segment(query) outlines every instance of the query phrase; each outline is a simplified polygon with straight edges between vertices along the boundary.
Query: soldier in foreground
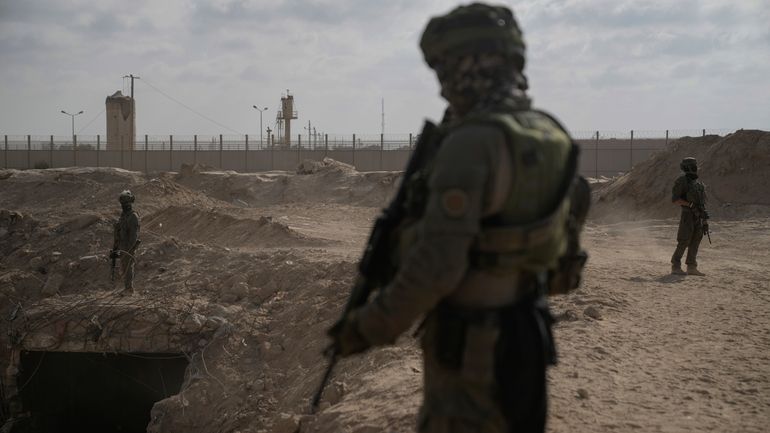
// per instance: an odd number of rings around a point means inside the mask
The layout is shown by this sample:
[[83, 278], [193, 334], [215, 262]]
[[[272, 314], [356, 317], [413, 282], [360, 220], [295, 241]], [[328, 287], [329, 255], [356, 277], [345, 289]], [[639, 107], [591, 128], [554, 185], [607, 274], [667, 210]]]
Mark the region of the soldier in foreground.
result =
[[123, 211], [114, 226], [114, 243], [110, 255], [112, 263], [113, 280], [114, 278], [115, 259], [120, 259], [120, 270], [124, 280], [124, 288], [120, 295], [129, 295], [133, 294], [134, 289], [133, 285], [135, 261], [135, 253], [140, 241], [138, 237], [140, 228], [139, 217], [137, 213], [132, 209], [132, 205], [135, 200], [133, 193], [128, 190], [124, 190], [119, 196], [119, 201]]
[[[391, 344], [424, 314], [420, 331], [424, 362], [424, 399], [418, 422], [420, 432], [544, 432], [546, 417], [546, 366], [555, 362], [550, 315], [544, 293], [563, 293], [576, 287], [586, 258], [578, 239], [590, 198], [587, 183], [576, 179], [577, 149], [566, 132], [550, 115], [531, 109], [524, 72], [525, 48], [520, 30], [510, 9], [477, 4], [457, 8], [428, 22], [420, 43], [426, 62], [437, 73], [443, 97], [450, 103], [444, 120], [437, 128], [428, 123], [413, 154], [397, 196], [376, 223], [360, 266], [361, 272], [342, 319], [331, 328], [333, 358], [325, 382], [336, 359], [365, 351], [372, 346]], [[367, 302], [372, 287], [382, 289]]]
[[[683, 173], [675, 182], [672, 192], [672, 202], [682, 208], [677, 236], [677, 246], [671, 260], [672, 266], [672, 274], [704, 276], [705, 274], [697, 269], [697, 257], [698, 249], [704, 234], [708, 231], [708, 223], [709, 215], [705, 208], [706, 196], [704, 184], [698, 180], [698, 170], [696, 158], [688, 157], [681, 160], [680, 167]], [[687, 249], [687, 256], [685, 262], [687, 266], [686, 273], [681, 266], [681, 259]]]

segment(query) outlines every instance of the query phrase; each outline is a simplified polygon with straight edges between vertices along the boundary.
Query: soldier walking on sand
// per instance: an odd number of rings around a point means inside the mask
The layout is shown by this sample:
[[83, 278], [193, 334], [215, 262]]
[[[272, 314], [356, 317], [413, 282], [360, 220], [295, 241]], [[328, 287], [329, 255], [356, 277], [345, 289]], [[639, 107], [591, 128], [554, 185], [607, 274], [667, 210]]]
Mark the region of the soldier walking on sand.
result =
[[337, 355], [346, 356], [364, 351], [373, 346], [391, 344], [419, 318], [426, 315], [420, 332], [424, 363], [424, 397], [417, 428], [422, 433], [481, 432], [489, 433], [544, 432], [546, 416], [546, 366], [555, 362], [550, 315], [544, 292], [563, 293], [577, 286], [585, 258], [577, 240], [590, 199], [587, 183], [575, 179], [577, 149], [564, 129], [548, 114], [531, 108], [524, 75], [525, 47], [520, 30], [510, 8], [474, 3], [430, 20], [419, 42], [427, 63], [437, 73], [442, 95], [449, 103], [447, 115], [433, 138], [439, 149], [416, 173], [403, 180], [407, 198], [403, 204], [406, 216], [392, 238], [395, 275], [367, 304], [354, 309], [330, 330]]
[[119, 196], [119, 201], [123, 211], [114, 226], [114, 244], [109, 256], [112, 260], [120, 258], [120, 270], [124, 280], [124, 288], [121, 295], [132, 295], [134, 290], [133, 284], [135, 263], [135, 253], [140, 241], [138, 237], [140, 228], [139, 217], [137, 213], [132, 209], [132, 205], [135, 200], [133, 193], [128, 190], [124, 190]]
[[[704, 276], [705, 274], [699, 271], [697, 267], [697, 257], [698, 249], [708, 223], [709, 215], [705, 208], [706, 196], [704, 184], [698, 180], [698, 168], [696, 158], [688, 157], [681, 160], [680, 167], [683, 173], [675, 182], [672, 192], [672, 202], [682, 208], [677, 236], [677, 246], [671, 260], [672, 266], [672, 274]], [[687, 249], [686, 263], [687, 267], [686, 273], [681, 266], [681, 259]]]

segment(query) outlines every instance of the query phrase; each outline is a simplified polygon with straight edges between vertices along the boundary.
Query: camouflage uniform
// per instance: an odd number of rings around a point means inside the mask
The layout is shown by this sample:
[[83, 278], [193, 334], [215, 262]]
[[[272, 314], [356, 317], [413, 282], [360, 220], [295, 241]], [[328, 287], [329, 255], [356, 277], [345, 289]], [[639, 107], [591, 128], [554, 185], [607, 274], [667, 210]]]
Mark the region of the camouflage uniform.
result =
[[677, 234], [677, 246], [671, 260], [673, 273], [684, 273], [681, 269], [681, 260], [686, 249], [687, 253], [685, 262], [688, 268], [688, 273], [695, 274], [701, 274], [697, 269], [697, 257], [698, 249], [704, 234], [704, 222], [709, 218], [706, 209], [706, 194], [704, 184], [697, 179], [697, 164], [694, 158], [685, 158], [681, 165], [686, 172], [675, 181], [672, 191], [672, 202], [683, 201], [687, 203], [681, 205], [681, 212], [679, 226]]
[[124, 288], [126, 292], [132, 292], [134, 275], [136, 249], [139, 243], [139, 234], [140, 226], [139, 215], [131, 208], [135, 198], [130, 191], [123, 191], [119, 198], [122, 208], [122, 212], [118, 220], [114, 226], [114, 244], [110, 255], [120, 259], [120, 266], [121, 274], [124, 278]]
[[546, 365], [555, 362], [550, 316], [544, 296], [549, 273], [559, 267], [560, 258], [568, 248], [566, 229], [570, 208], [564, 193], [574, 174], [575, 159], [571, 139], [551, 116], [531, 109], [522, 72], [524, 47], [519, 29], [509, 8], [472, 4], [431, 20], [420, 43], [429, 65], [435, 69], [442, 86], [442, 94], [451, 104], [440, 127], [438, 152], [425, 167], [406, 181], [408, 221], [400, 229], [394, 254], [397, 265], [396, 277], [370, 302], [349, 315], [338, 346], [344, 356], [374, 345], [390, 344], [424, 314], [421, 343], [424, 356], [424, 399], [419, 418], [419, 431], [427, 433], [472, 432], [543, 432], [546, 418]]

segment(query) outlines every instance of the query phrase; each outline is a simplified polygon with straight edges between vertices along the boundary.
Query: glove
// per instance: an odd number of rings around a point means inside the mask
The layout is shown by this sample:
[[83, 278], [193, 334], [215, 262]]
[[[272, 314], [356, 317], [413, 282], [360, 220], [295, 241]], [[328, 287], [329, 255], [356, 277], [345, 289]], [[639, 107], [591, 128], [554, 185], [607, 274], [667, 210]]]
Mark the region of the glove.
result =
[[354, 312], [350, 312], [346, 317], [339, 321], [326, 332], [333, 339], [332, 347], [339, 356], [345, 357], [366, 351], [372, 346], [359, 331], [357, 316]]
[[114, 250], [114, 249], [110, 251], [109, 258], [111, 259], [115, 259], [120, 257], [121, 256], [121, 252], [118, 250]]
[[708, 220], [710, 217], [708, 212], [704, 209], [703, 214], [703, 218], [704, 220]]

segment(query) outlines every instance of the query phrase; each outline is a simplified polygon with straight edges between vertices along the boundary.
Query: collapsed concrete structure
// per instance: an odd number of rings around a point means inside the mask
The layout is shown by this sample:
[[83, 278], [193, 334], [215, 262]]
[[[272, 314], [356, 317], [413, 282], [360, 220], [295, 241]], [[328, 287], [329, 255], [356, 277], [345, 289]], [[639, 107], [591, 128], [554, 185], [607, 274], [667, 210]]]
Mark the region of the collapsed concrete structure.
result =
[[136, 139], [136, 118], [135, 101], [132, 97], [123, 95], [121, 91], [117, 91], [112, 95], [107, 97], [105, 102], [106, 106], [106, 125], [107, 141], [106, 150], [111, 151], [115, 150], [126, 151], [130, 151], [134, 150]]

